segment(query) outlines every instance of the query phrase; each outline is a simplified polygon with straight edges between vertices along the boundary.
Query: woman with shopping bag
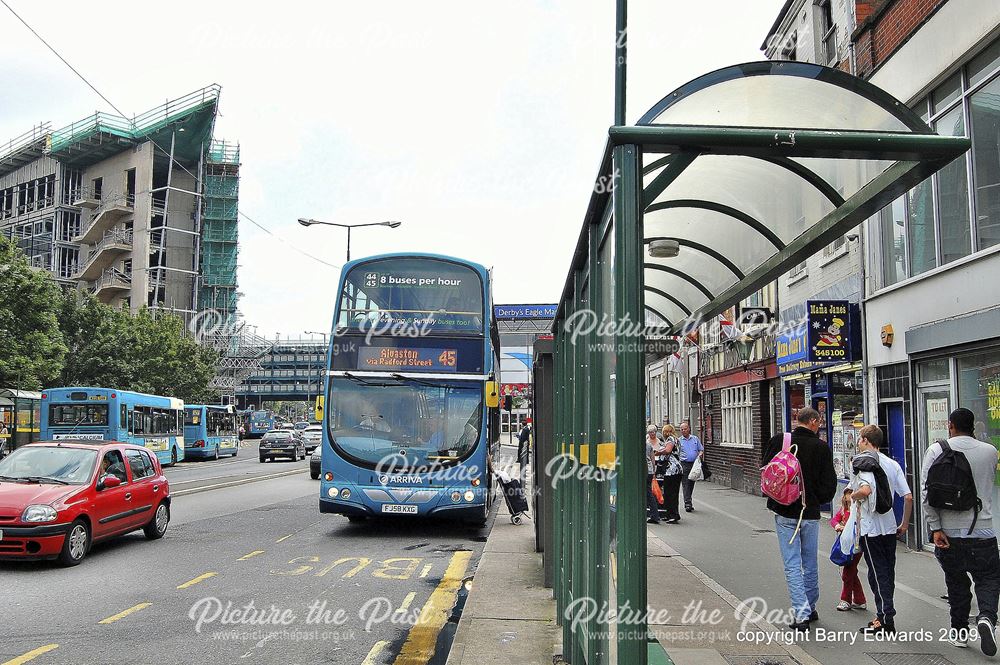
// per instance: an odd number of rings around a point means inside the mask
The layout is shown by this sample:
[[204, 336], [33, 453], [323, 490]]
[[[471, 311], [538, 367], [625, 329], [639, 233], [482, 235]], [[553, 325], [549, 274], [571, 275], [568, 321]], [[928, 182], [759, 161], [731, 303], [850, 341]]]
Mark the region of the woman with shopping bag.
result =
[[[660, 491], [655, 476], [655, 459], [662, 449], [661, 445], [657, 436], [657, 428], [650, 424], [647, 428], [647, 435], [645, 441], [645, 454], [647, 465], [647, 479], [646, 477], [648, 524], [659, 524], [659, 505], [663, 500], [661, 493], [658, 501], [656, 494]], [[655, 493], [653, 487], [657, 487]]]

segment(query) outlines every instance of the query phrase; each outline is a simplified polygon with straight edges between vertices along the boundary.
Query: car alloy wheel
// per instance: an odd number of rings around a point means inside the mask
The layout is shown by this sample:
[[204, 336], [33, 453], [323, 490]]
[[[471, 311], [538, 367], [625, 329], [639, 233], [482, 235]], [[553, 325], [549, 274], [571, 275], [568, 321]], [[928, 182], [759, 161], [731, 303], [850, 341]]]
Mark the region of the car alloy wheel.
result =
[[166, 531], [169, 519], [168, 515], [168, 511], [165, 505], [161, 503], [158, 507], [155, 516], [155, 526], [157, 533], [162, 534]]
[[81, 523], [76, 523], [68, 535], [69, 541], [69, 551], [71, 558], [75, 561], [82, 560], [86, 553], [88, 540], [88, 534], [85, 525]]

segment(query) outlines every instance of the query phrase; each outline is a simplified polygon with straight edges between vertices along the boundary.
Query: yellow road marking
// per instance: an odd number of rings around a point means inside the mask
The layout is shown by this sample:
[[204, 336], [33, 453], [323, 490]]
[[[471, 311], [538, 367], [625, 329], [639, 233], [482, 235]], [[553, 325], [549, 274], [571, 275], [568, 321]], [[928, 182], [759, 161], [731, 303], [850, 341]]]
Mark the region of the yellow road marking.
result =
[[185, 589], [190, 587], [212, 577], [218, 574], [215, 572], [208, 572], [197, 577], [176, 587], [178, 589]]
[[148, 602], [138, 604], [119, 613], [99, 621], [99, 624], [110, 624], [123, 618], [129, 615], [151, 606], [152, 604]]
[[375, 643], [362, 663], [362, 665], [374, 665], [378, 657], [382, 651], [390, 642], [383, 640]]
[[262, 550], [257, 550], [249, 553], [237, 559], [239, 561], [243, 561], [263, 553], [265, 552]]
[[285, 540], [286, 540], [294, 535], [295, 534], [289, 534], [287, 535], [282, 537], [277, 540], [276, 543], [279, 543], [284, 541]]
[[453, 555], [440, 582], [422, 608], [416, 623], [409, 632], [407, 638], [394, 662], [394, 665], [425, 665], [433, 655], [438, 635], [447, 621], [471, 558], [472, 551], [457, 551]]
[[35, 649], [13, 659], [5, 661], [2, 665], [22, 665], [30, 661], [39, 656], [58, 648], [59, 644], [49, 644]]
[[428, 564], [423, 567], [423, 568], [419, 576], [421, 578], [425, 578], [430, 571], [432, 567], [432, 564]]
[[408, 609], [415, 597], [415, 592], [410, 592], [405, 596], [403, 601], [399, 607], [396, 611], [398, 613], [405, 613]]

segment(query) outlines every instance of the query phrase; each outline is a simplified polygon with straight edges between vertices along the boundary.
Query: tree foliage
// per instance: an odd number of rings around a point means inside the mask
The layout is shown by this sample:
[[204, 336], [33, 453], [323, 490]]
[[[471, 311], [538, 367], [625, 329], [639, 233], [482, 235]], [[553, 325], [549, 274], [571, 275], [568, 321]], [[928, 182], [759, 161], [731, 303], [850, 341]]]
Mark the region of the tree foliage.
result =
[[59, 328], [57, 316], [62, 300], [59, 288], [48, 273], [31, 268], [26, 258], [12, 240], [0, 236], [0, 386], [36, 390], [52, 383], [58, 376], [66, 354], [66, 348]]
[[61, 376], [62, 385], [99, 386], [176, 397], [190, 403], [212, 403], [219, 397], [209, 388], [218, 357], [215, 351], [201, 346], [185, 331], [183, 322], [179, 317], [165, 313], [154, 314], [144, 307], [134, 316], [99, 302], [92, 296], [71, 292], [66, 294], [60, 316], [60, 323], [64, 331], [70, 351]]
[[48, 273], [32, 269], [21, 251], [12, 241], [0, 236], [0, 386], [35, 390], [56, 385], [107, 387], [175, 397], [191, 403], [213, 403], [219, 398], [209, 387], [218, 359], [216, 351], [199, 345], [186, 331], [183, 320], [173, 314], [152, 312], [144, 307], [135, 315], [100, 302], [92, 295], [70, 290], [63, 292]]

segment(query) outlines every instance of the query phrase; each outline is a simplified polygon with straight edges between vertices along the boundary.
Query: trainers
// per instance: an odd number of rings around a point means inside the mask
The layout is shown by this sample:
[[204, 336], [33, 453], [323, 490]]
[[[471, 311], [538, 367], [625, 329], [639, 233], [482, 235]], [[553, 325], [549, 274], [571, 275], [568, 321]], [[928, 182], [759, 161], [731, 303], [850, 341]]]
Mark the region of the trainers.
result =
[[853, 608], [850, 602], [844, 601], [840, 601], [836, 608], [837, 611], [849, 611]]
[[866, 627], [864, 627], [858, 631], [867, 636], [872, 636], [884, 633], [890, 635], [895, 634], [896, 630], [894, 624], [888, 623], [883, 624], [881, 620], [875, 617]]
[[959, 637], [957, 631], [950, 631], [947, 641], [951, 646], [958, 648], [968, 648], [968, 639], [965, 637]]
[[811, 622], [815, 622], [819, 620], [819, 616], [817, 610], [813, 609], [811, 613], [807, 620], [811, 623]]
[[987, 618], [983, 617], [978, 619], [977, 626], [980, 639], [980, 646], [983, 653], [988, 656], [995, 656], [997, 652], [997, 644], [995, 634], [995, 627]]
[[808, 618], [807, 619], [794, 621], [788, 624], [788, 628], [795, 631], [808, 631], [810, 628], [810, 622]]
[[867, 610], [867, 604], [865, 603], [861, 603], [859, 604], [853, 604], [853, 609], [863, 610]]

